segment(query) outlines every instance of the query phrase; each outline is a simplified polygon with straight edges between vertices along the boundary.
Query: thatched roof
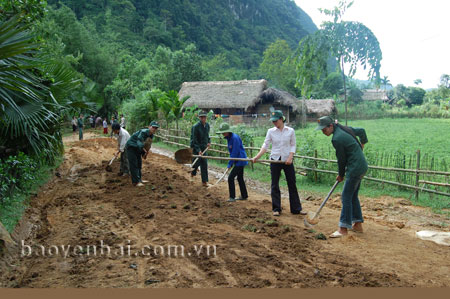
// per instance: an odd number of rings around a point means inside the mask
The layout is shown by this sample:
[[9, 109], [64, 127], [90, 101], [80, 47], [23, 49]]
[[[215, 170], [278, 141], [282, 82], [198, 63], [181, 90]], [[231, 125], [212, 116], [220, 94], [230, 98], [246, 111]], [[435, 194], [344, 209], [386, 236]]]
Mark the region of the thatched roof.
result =
[[184, 82], [179, 92], [179, 97], [190, 96], [183, 106], [188, 107], [195, 105], [202, 109], [214, 109], [219, 108], [223, 109], [232, 108], [240, 108], [246, 111], [250, 108], [262, 102], [270, 102], [277, 103], [283, 106], [292, 107], [292, 111], [301, 113], [304, 104], [307, 115], [319, 116], [330, 115], [336, 112], [334, 100], [330, 99], [320, 100], [299, 100], [288, 92], [272, 88], [267, 88], [267, 80], [243, 80], [241, 81], [216, 81], [194, 82]]
[[288, 92], [280, 90], [273, 88], [268, 88], [260, 95], [259, 99], [260, 100], [255, 103], [256, 104], [261, 101], [267, 100], [272, 101], [275, 103], [279, 103], [281, 105], [291, 107], [294, 112], [301, 112], [301, 108], [302, 102]]
[[184, 82], [179, 92], [180, 98], [188, 95], [191, 97], [185, 102], [184, 107], [196, 105], [200, 108], [204, 109], [225, 108], [243, 108], [246, 110], [256, 104], [260, 100], [259, 97], [267, 87], [267, 80], [243, 80], [241, 81], [230, 81]]
[[306, 107], [307, 114], [312, 116], [313, 115], [316, 117], [326, 116], [331, 115], [336, 113], [337, 111], [334, 100], [330, 99], [312, 99], [310, 100], [302, 100], [303, 103], [305, 103]]

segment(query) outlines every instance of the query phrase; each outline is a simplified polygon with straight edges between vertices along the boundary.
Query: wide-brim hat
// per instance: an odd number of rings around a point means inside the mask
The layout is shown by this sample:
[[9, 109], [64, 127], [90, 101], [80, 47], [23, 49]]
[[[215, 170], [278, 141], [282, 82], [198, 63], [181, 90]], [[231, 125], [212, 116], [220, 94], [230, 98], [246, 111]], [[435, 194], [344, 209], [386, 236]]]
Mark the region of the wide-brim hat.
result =
[[283, 112], [280, 110], [273, 110], [275, 111], [271, 112], [271, 116], [270, 121], [274, 122], [275, 121], [276, 121], [281, 118], [284, 120], [285, 120], [284, 115], [283, 117]]
[[314, 129], [317, 130], [321, 130], [333, 123], [333, 119], [329, 116], [323, 116], [317, 120], [318, 124], [318, 126]]
[[222, 123], [219, 128], [219, 130], [215, 133], [219, 134], [226, 133], [232, 133], [230, 126], [228, 123]]
[[160, 126], [156, 121], [152, 121], [150, 124], [151, 127], [154, 127], [159, 128]]

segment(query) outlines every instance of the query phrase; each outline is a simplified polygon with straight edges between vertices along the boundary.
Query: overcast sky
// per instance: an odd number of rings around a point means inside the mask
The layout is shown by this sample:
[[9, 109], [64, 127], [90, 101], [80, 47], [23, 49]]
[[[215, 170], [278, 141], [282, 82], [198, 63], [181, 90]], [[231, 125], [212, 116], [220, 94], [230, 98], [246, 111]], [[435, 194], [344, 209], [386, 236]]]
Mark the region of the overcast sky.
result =
[[[421, 79], [423, 83], [419, 86], [426, 89], [438, 87], [441, 74], [450, 74], [450, 0], [429, 0], [425, 1], [413, 0], [355, 0], [353, 6], [348, 9], [343, 18], [344, 20], [361, 22], [373, 32], [379, 41], [383, 56], [381, 63], [381, 77], [387, 76], [393, 85], [402, 84], [409, 86], [414, 86], [414, 80]], [[318, 11], [318, 8], [332, 8], [338, 4], [338, 0], [295, 0], [296, 4], [300, 7], [310, 16], [318, 28], [323, 21], [330, 19]], [[367, 73], [360, 72], [354, 78], [367, 79]]]

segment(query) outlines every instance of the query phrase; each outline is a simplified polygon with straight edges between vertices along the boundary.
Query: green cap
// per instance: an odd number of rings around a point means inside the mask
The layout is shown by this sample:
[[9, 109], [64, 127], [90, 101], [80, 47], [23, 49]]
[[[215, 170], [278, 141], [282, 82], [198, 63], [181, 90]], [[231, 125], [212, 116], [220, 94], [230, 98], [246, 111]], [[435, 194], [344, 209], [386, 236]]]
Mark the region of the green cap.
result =
[[204, 111], [200, 111], [198, 115], [199, 117], [203, 116], [207, 116], [207, 113]]
[[284, 121], [284, 119], [283, 112], [280, 110], [273, 110], [275, 111], [271, 112], [271, 116], [270, 121], [276, 121], [281, 118], [283, 118]]
[[159, 128], [160, 126], [156, 121], [152, 121], [150, 124], [151, 127], [154, 127]]
[[323, 116], [317, 120], [318, 124], [318, 127], [317, 125], [316, 130], [321, 130], [326, 127], [333, 123], [333, 119], [329, 116]]
[[224, 133], [232, 133], [231, 128], [230, 130], [230, 125], [227, 123], [222, 123], [219, 128], [219, 130], [215, 133], [219, 134]]

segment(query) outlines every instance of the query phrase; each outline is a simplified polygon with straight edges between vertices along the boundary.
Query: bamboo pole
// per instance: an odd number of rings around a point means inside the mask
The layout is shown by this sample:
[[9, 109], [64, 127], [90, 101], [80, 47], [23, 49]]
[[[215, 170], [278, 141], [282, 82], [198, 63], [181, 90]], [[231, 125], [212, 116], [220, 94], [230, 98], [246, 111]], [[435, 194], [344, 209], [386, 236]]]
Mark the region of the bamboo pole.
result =
[[[420, 159], [420, 150], [417, 150], [417, 164], [416, 171], [417, 169], [416, 176], [416, 181], [415, 186], [418, 187], [419, 187], [419, 179]], [[419, 190], [417, 189], [416, 188], [415, 195], [416, 200], [418, 200], [419, 196]]]

